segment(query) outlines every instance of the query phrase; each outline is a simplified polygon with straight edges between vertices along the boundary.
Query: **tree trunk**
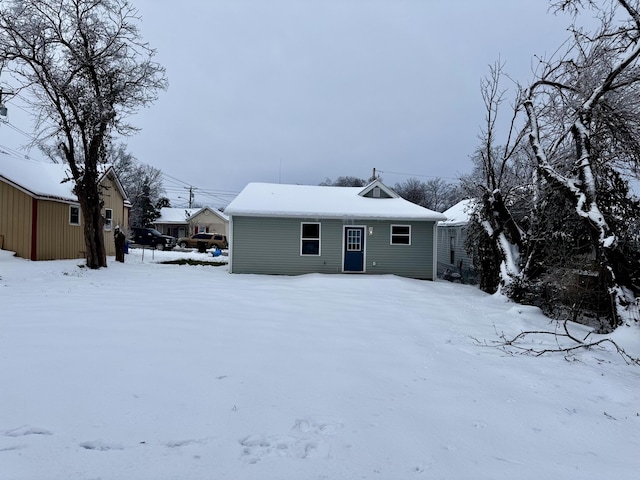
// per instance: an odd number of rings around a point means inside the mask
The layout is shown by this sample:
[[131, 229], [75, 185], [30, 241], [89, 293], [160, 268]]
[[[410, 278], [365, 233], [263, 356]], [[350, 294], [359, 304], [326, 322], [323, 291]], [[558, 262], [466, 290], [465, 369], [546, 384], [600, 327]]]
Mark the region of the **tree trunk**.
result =
[[492, 192], [486, 191], [482, 198], [484, 213], [483, 226], [495, 246], [494, 250], [498, 255], [500, 282], [503, 287], [509, 287], [514, 280], [520, 278], [520, 253], [522, 245], [522, 233], [505, 204], [499, 189]]
[[90, 169], [86, 169], [85, 174], [80, 181], [76, 182], [76, 194], [80, 203], [84, 222], [83, 226], [86, 252], [86, 264], [88, 268], [95, 269], [107, 267], [106, 252], [104, 237], [104, 219], [102, 215], [102, 207], [103, 203], [100, 196], [99, 185], [97, 182], [97, 174], [90, 171]]

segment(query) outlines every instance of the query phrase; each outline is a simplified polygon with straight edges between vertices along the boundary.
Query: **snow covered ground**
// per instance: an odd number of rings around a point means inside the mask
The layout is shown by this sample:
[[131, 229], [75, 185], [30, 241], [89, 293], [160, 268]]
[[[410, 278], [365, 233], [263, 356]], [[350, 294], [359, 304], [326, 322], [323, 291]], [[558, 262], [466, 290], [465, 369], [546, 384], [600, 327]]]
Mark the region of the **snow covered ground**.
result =
[[[133, 249], [122, 265], [111, 260], [107, 269], [92, 271], [79, 267], [83, 261], [29, 262], [0, 250], [0, 479], [133, 479], [537, 479], [637, 479], [640, 468], [640, 367], [628, 365], [610, 346], [564, 355], [538, 357], [511, 355], [491, 346], [501, 332], [511, 336], [524, 329], [554, 328], [553, 324], [533, 308], [519, 306], [465, 285], [410, 280], [391, 276], [312, 275], [285, 277], [227, 274], [227, 267], [162, 265], [159, 260], [185, 256], [214, 259], [198, 253], [155, 252]], [[614, 333], [616, 340], [634, 355], [640, 355], [639, 329], [629, 328]], [[586, 327], [573, 325], [575, 334], [586, 335]], [[553, 338], [532, 340], [556, 345]]]

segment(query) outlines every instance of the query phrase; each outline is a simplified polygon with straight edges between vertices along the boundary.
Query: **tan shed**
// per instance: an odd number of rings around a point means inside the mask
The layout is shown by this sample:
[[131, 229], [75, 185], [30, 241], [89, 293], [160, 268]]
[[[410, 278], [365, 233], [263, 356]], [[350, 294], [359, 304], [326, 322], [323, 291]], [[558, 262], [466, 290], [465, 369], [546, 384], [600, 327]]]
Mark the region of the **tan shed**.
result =
[[[73, 259], [86, 257], [80, 206], [73, 192], [73, 181], [68, 181], [69, 175], [66, 165], [37, 161], [15, 157], [0, 149], [0, 248], [16, 252], [17, 256], [33, 260]], [[113, 167], [106, 166], [99, 183], [103, 186], [103, 215], [105, 219], [104, 233], [107, 255], [115, 255], [115, 248], [113, 240], [113, 230], [117, 224], [125, 227], [128, 223], [130, 204]]]

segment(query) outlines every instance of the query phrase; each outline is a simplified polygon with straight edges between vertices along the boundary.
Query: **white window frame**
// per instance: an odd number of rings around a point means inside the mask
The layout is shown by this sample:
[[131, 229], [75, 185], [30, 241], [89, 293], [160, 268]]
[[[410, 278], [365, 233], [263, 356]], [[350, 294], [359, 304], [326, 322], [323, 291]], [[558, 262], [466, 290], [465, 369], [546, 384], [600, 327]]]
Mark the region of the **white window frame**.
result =
[[[321, 256], [321, 222], [301, 222], [300, 229], [300, 256]], [[303, 253], [303, 246], [306, 241], [318, 241], [318, 253], [308, 254], [310, 253]], [[318, 225], [318, 237], [303, 237], [304, 225]]]
[[[412, 238], [411, 232], [412, 233], [411, 225], [401, 224], [391, 224], [390, 227], [390, 244], [393, 245], [410, 246]], [[394, 233], [394, 227], [408, 228], [408, 233]], [[398, 238], [408, 238], [408, 243], [402, 242], [395, 242], [394, 240]]]
[[[360, 228], [355, 227], [353, 228], [349, 228], [346, 235], [346, 251], [349, 252], [354, 251], [359, 252], [363, 252], [364, 240], [364, 231]], [[352, 232], [358, 232], [354, 237], [350, 237], [349, 234]]]
[[108, 231], [112, 230], [113, 220], [113, 210], [109, 208], [105, 208], [105, 214], [104, 219], [105, 217], [104, 229]]
[[[81, 222], [81, 214], [80, 207], [76, 205], [70, 205], [69, 208], [69, 224], [72, 225], [76, 226], [80, 226]], [[77, 212], [77, 222], [73, 222], [72, 219], [75, 216], [71, 213], [75, 211]]]

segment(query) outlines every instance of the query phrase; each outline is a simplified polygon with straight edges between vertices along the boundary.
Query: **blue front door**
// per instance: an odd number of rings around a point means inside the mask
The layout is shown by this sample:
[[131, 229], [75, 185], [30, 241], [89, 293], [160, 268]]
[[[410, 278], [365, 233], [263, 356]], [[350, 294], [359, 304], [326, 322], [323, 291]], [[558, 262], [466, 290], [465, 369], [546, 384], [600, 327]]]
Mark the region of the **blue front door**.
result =
[[364, 269], [364, 228], [360, 227], [347, 227], [345, 230], [345, 235], [344, 270], [346, 272], [362, 272]]

